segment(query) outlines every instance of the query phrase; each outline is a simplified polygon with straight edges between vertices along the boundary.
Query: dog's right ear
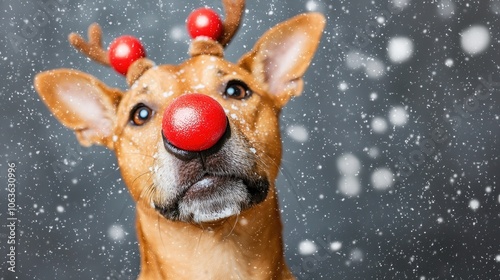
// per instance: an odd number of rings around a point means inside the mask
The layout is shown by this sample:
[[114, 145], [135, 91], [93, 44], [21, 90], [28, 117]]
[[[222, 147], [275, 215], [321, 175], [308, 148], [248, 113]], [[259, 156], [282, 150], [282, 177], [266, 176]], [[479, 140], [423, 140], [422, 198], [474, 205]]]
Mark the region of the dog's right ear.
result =
[[324, 16], [318, 13], [308, 13], [297, 16], [279, 24], [268, 31], [260, 38], [252, 50], [240, 59], [239, 64], [241, 67], [247, 70], [263, 84], [267, 87], [267, 91], [276, 98], [277, 104], [280, 108], [284, 106], [291, 97], [300, 95], [303, 85], [302, 77], [307, 69], [318, 46], [325, 24], [325, 20]]
[[58, 120], [64, 125], [74, 131], [81, 145], [88, 146], [95, 144], [104, 145], [113, 150], [113, 142], [112, 138], [116, 115], [116, 110], [122, 96], [122, 92], [116, 89], [109, 88], [96, 78], [80, 71], [68, 69], [56, 69], [38, 74], [35, 78], [34, 85], [41, 98]]

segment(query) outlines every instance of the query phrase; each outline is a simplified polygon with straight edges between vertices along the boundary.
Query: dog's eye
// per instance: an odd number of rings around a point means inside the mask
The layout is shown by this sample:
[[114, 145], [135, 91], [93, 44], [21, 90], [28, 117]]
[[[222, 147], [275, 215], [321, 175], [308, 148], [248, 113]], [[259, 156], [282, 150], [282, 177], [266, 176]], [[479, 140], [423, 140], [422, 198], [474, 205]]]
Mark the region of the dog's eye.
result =
[[142, 103], [137, 105], [132, 109], [130, 117], [130, 121], [135, 125], [140, 126], [145, 124], [151, 117], [153, 113], [151, 109]]
[[248, 97], [252, 94], [251, 90], [248, 87], [244, 82], [237, 80], [231, 80], [233, 81], [229, 81], [224, 92], [224, 96], [236, 99], [244, 99]]

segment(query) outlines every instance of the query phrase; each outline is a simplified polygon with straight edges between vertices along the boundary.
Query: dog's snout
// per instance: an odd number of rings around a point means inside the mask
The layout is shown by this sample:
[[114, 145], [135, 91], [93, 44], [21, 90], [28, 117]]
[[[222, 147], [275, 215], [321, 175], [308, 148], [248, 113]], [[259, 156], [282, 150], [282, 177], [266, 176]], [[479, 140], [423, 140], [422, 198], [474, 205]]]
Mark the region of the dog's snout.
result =
[[180, 96], [176, 99], [165, 109], [162, 124], [162, 134], [165, 147], [167, 151], [183, 159], [190, 159], [196, 157], [200, 152], [204, 153], [218, 148], [230, 132], [228, 121], [223, 108], [215, 99], [203, 94], [192, 93]]

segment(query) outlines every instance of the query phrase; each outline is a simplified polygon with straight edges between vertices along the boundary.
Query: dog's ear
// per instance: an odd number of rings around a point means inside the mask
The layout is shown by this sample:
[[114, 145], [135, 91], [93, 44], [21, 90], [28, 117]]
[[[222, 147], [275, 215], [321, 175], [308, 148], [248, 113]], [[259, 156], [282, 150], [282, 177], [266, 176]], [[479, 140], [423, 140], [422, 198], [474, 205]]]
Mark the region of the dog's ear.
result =
[[248, 71], [267, 87], [267, 91], [275, 96], [279, 107], [283, 107], [291, 97], [300, 95], [303, 85], [302, 77], [311, 62], [320, 40], [325, 24], [325, 19], [322, 14], [314, 13], [309, 13], [297, 16], [287, 21], [281, 23], [271, 29], [262, 36], [251, 51], [243, 56], [239, 61], [239, 65]]
[[95, 144], [104, 145], [113, 150], [113, 144], [112, 137], [116, 114], [117, 105], [120, 101], [122, 94], [118, 89], [112, 89], [107, 87], [95, 77], [79, 71], [67, 69], [56, 69], [38, 74], [35, 78], [35, 88], [49, 109], [62, 124], [75, 131], [77, 137], [82, 146], [88, 146]]

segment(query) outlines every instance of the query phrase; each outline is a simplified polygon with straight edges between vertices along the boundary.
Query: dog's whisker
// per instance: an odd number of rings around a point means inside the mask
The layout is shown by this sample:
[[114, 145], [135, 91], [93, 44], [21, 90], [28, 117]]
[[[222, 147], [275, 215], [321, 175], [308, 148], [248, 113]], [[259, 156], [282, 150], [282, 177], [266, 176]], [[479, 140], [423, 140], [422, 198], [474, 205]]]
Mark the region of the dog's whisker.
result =
[[200, 231], [198, 237], [197, 244], [195, 248], [195, 253], [198, 253], [198, 249], [200, 248], [201, 240], [203, 236], [204, 231]]
[[137, 155], [151, 158], [155, 159], [156, 158], [152, 155], [142, 153], [136, 152], [122, 152], [125, 154], [133, 155]]
[[[149, 171], [144, 171], [146, 172], [142, 173], [135, 178], [132, 182], [133, 185], [140, 177], [141, 177], [148, 174], [152, 175], [153, 172], [151, 170], [147, 170]], [[148, 180], [152, 177], [150, 176]]]
[[236, 216], [235, 221], [230, 231], [223, 239], [223, 240], [227, 240], [225, 239], [228, 238], [233, 232], [236, 227], [236, 226], [238, 222], [240, 213], [239, 215], [239, 212]]
[[116, 221], [119, 221], [123, 214], [125, 209], [127, 208], [128, 204], [126, 201], [124, 201], [119, 214], [117, 218], [116, 217]]
[[300, 189], [299, 189], [297, 184], [295, 184], [295, 180], [294, 178], [288, 170], [285, 164], [285, 161], [282, 162], [281, 165], [279, 164], [272, 158], [265, 153], [264, 154], [263, 152], [261, 157], [257, 157], [257, 161], [266, 167], [269, 167], [269, 163], [273, 165], [273, 167], [278, 168], [279, 173], [284, 176], [285, 180], [285, 181], [288, 185], [289, 189], [293, 192], [294, 195], [297, 200], [297, 202], [303, 213], [305, 212], [305, 207], [302, 203], [299, 194]]
[[298, 186], [295, 184], [293, 183], [295, 182], [293, 177], [288, 170], [285, 165], [282, 165], [282, 166], [279, 170], [281, 174], [285, 177], [286, 180], [284, 181], [288, 183], [294, 195], [297, 200], [297, 202], [302, 211], [302, 213], [305, 213], [307, 211], [302, 203], [298, 192], [299, 190]]
[[161, 231], [161, 226], [160, 215], [157, 215], [157, 222], [158, 232], [160, 237], [160, 241], [162, 245], [162, 246], [166, 251], [167, 249], [167, 248], [165, 244], [163, 239], [163, 235]]

